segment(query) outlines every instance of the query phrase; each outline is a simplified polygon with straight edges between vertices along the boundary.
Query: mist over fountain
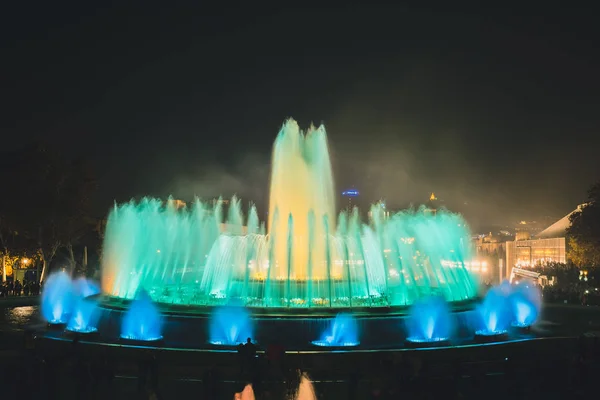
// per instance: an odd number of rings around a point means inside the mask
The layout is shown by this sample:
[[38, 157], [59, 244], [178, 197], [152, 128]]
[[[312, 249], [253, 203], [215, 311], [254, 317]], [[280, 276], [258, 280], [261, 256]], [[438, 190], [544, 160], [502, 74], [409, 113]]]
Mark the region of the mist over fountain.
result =
[[325, 129], [312, 127], [304, 134], [294, 120], [288, 120], [279, 132], [273, 148], [268, 230], [260, 222], [255, 207], [251, 205], [246, 218], [243, 214], [241, 202], [234, 197], [225, 218], [219, 202], [202, 202], [197, 199], [191, 206], [180, 208], [175, 202], [146, 198], [141, 201], [115, 206], [108, 218], [102, 263], [103, 274], [102, 287], [110, 295], [131, 299], [143, 288], [155, 302], [204, 306], [238, 304], [251, 307], [326, 308], [408, 306], [423, 296], [438, 295], [450, 302], [466, 300], [476, 296], [477, 284], [463, 263], [470, 259], [469, 230], [462, 216], [444, 211], [431, 214], [422, 209], [405, 211], [386, 219], [380, 204], [372, 205], [369, 224], [362, 222], [356, 209], [349, 213], [343, 212], [336, 217], [333, 178]]

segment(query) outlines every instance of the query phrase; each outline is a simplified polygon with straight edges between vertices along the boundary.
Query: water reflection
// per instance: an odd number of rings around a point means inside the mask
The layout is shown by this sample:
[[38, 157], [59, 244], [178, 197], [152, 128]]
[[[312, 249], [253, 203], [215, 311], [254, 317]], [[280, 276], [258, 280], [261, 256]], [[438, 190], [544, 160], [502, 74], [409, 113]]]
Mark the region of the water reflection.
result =
[[39, 306], [29, 306], [9, 307], [3, 308], [0, 304], [0, 330], [9, 331], [21, 331], [28, 325], [34, 322], [37, 322], [39, 318]]

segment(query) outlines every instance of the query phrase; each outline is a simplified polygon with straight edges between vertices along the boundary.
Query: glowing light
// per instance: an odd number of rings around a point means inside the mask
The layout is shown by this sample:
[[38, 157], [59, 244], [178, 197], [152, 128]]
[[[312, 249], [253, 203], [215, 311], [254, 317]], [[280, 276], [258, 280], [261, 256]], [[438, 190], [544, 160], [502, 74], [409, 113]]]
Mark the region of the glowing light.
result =
[[253, 338], [253, 334], [252, 325], [248, 311], [241, 307], [219, 307], [214, 310], [211, 316], [209, 327], [209, 343], [216, 345], [235, 345], [241, 343], [246, 342], [247, 338]]
[[510, 292], [510, 284], [507, 281], [499, 286], [493, 288], [488, 291], [483, 301], [478, 310], [481, 320], [482, 329], [478, 330], [478, 334], [486, 336], [505, 333], [508, 327], [511, 322], [512, 316], [511, 308], [508, 299]]
[[520, 285], [514, 289], [509, 298], [512, 307], [513, 315], [513, 321], [512, 325], [519, 327], [528, 327], [535, 323], [539, 315], [541, 308], [541, 292], [537, 286]]
[[151, 299], [145, 291], [140, 291], [135, 300], [132, 301], [122, 320], [121, 333], [121, 338], [126, 339], [140, 341], [156, 341], [162, 339], [161, 331], [162, 329], [162, 317], [158, 309]]
[[451, 329], [451, 315], [446, 302], [442, 297], [428, 297], [420, 299], [411, 307], [408, 320], [407, 319], [408, 336], [407, 341], [417, 343], [435, 342], [446, 341], [450, 337]]
[[67, 323], [70, 317], [75, 299], [75, 295], [71, 279], [69, 275], [63, 271], [51, 274], [46, 280], [42, 291], [41, 304], [42, 315], [47, 322], [51, 324], [63, 324]]
[[358, 346], [360, 343], [358, 339], [358, 324], [355, 318], [350, 314], [341, 313], [337, 315], [328, 328], [322, 335], [321, 339], [312, 342], [314, 345], [330, 347], [341, 347]]

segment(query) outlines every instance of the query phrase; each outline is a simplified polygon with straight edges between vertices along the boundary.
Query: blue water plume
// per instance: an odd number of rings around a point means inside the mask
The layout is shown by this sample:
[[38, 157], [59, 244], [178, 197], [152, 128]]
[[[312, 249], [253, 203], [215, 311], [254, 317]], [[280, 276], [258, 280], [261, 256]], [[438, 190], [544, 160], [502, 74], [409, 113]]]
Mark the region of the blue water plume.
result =
[[509, 325], [512, 319], [512, 312], [509, 300], [511, 289], [510, 285], [506, 282], [498, 286], [491, 288], [487, 293], [478, 309], [478, 313], [481, 321], [481, 328], [475, 332], [477, 335], [488, 336], [498, 335], [506, 333]]
[[518, 327], [528, 327], [535, 323], [539, 315], [541, 308], [541, 294], [538, 286], [522, 284], [515, 287], [509, 298], [513, 314], [513, 320], [512, 325]]
[[424, 343], [445, 341], [449, 339], [452, 331], [452, 322], [450, 310], [444, 298], [440, 296], [433, 296], [424, 298], [419, 300], [411, 307], [409, 317], [407, 321], [408, 336], [407, 341], [417, 343]]
[[43, 287], [41, 298], [41, 309], [43, 318], [50, 324], [63, 324], [67, 323], [72, 312], [74, 303], [76, 299], [72, 282], [70, 277], [66, 272], [62, 271], [51, 274], [46, 280]]
[[135, 300], [132, 301], [127, 311], [123, 317], [121, 329], [121, 338], [125, 339], [143, 341], [154, 341], [162, 339], [161, 331], [162, 329], [162, 317], [158, 308], [152, 301], [148, 294], [144, 291], [140, 290], [137, 295]]
[[345, 313], [340, 313], [332, 320], [329, 326], [319, 339], [312, 342], [314, 345], [321, 346], [345, 347], [352, 346], [357, 346], [360, 344], [359, 339], [359, 333], [358, 324], [355, 318], [351, 314]]
[[100, 293], [99, 285], [93, 281], [82, 277], [80, 277], [73, 282], [73, 286], [75, 298], [73, 310], [72, 314], [66, 329], [69, 331], [80, 333], [91, 333], [97, 331], [97, 326], [100, 315], [97, 300], [90, 297]]
[[92, 280], [83, 277], [79, 277], [73, 281], [73, 285], [75, 293], [79, 298], [84, 298], [98, 294], [101, 292], [99, 284]]
[[236, 345], [240, 343], [245, 342], [247, 338], [253, 339], [253, 333], [252, 324], [248, 310], [243, 307], [224, 306], [216, 308], [212, 313], [209, 325], [209, 343], [216, 345]]
[[96, 332], [100, 315], [100, 311], [96, 300], [85, 298], [78, 298], [75, 303], [73, 312], [66, 329], [69, 331], [81, 333], [89, 333]]

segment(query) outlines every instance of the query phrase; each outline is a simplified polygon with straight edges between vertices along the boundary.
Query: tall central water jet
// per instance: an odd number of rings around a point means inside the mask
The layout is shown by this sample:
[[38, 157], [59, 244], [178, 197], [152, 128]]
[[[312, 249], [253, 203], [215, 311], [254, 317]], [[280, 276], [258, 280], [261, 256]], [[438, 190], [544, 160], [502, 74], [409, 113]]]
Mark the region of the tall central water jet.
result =
[[[273, 149], [269, 213], [268, 233], [277, 234], [278, 240], [272, 241], [272, 257], [269, 273], [269, 279], [300, 281], [323, 280], [328, 278], [326, 255], [326, 233], [325, 218], [331, 227], [335, 224], [333, 176], [325, 131], [322, 126], [316, 129], [312, 125], [304, 135], [295, 121], [291, 120], [284, 125], [276, 139]], [[291, 297], [306, 297], [299, 293], [289, 293]], [[307, 290], [308, 286], [302, 289]]]
[[340, 308], [395, 306], [406, 306], [425, 296], [441, 296], [449, 302], [465, 300], [476, 296], [477, 284], [463, 263], [470, 259], [469, 230], [461, 216], [441, 210], [434, 214], [423, 209], [400, 212], [388, 218], [379, 204], [371, 206], [369, 224], [362, 223], [357, 210], [335, 216], [333, 180], [325, 129], [312, 127], [304, 134], [294, 120], [287, 120], [274, 143], [267, 233], [259, 221], [255, 207], [251, 206], [245, 219], [239, 199], [233, 197], [224, 221], [220, 203], [195, 201], [193, 205], [181, 207], [177, 202], [148, 199], [116, 206], [108, 218], [102, 262], [104, 291], [114, 296], [132, 299], [140, 289], [145, 289], [154, 301], [165, 303], [208, 305], [239, 305], [255, 307], [317, 307]]

